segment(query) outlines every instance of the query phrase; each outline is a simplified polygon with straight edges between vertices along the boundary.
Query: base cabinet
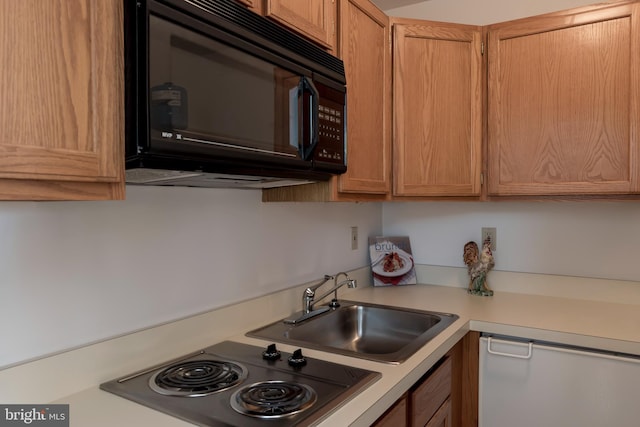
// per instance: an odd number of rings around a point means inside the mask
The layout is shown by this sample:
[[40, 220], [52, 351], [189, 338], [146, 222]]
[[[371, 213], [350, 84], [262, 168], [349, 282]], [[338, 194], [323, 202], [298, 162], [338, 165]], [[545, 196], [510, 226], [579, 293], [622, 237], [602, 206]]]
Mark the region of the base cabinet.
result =
[[384, 414], [372, 425], [376, 427], [401, 427], [405, 426], [418, 427], [478, 427], [478, 355], [479, 336], [478, 332], [469, 332], [428, 372]]
[[[451, 356], [446, 356], [441, 361], [439, 366], [417, 385], [411, 392], [411, 426], [430, 426], [451, 425], [451, 408], [450, 399], [452, 388], [451, 386], [452, 378], [451, 372], [452, 366]], [[444, 424], [442, 423], [448, 419], [448, 423]]]
[[408, 393], [406, 393], [384, 414], [374, 423], [374, 427], [405, 427], [409, 426], [408, 419]]
[[448, 427], [452, 426], [452, 421], [451, 400], [447, 399], [440, 407], [425, 426], [426, 427]]

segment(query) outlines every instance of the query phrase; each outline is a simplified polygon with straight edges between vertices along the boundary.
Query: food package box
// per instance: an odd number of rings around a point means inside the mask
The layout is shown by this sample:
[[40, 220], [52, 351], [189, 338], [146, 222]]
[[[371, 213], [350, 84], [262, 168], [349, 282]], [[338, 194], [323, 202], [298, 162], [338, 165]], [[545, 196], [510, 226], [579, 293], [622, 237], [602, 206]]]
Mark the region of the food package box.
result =
[[374, 286], [393, 286], [415, 284], [417, 283], [415, 268], [411, 248], [409, 236], [401, 236], [389, 237], [377, 236], [369, 238], [369, 249]]

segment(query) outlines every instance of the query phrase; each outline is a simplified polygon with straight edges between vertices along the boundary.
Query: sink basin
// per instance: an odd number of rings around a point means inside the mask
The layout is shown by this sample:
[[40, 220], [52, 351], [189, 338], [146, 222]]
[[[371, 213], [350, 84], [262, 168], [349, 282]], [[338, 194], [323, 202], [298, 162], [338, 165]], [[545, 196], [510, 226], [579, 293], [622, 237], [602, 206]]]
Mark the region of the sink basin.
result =
[[400, 363], [405, 360], [457, 319], [457, 315], [451, 314], [400, 308], [374, 304], [346, 301], [341, 301], [340, 307], [293, 325], [279, 321], [247, 333], [247, 336], [259, 338], [372, 360], [389, 363]]

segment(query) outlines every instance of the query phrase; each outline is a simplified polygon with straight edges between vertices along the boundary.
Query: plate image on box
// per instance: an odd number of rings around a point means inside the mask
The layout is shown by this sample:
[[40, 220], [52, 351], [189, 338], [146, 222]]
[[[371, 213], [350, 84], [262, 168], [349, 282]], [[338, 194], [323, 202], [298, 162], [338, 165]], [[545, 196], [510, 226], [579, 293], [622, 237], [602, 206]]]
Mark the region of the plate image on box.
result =
[[402, 250], [398, 250], [397, 252], [392, 252], [382, 255], [378, 263], [371, 268], [373, 272], [379, 275], [387, 277], [396, 277], [401, 276], [409, 272], [413, 266], [413, 260], [411, 256]]
[[369, 248], [373, 281], [373, 286], [392, 286], [412, 284], [417, 284], [415, 269], [409, 238], [408, 236], [400, 236], [396, 237], [369, 237]]

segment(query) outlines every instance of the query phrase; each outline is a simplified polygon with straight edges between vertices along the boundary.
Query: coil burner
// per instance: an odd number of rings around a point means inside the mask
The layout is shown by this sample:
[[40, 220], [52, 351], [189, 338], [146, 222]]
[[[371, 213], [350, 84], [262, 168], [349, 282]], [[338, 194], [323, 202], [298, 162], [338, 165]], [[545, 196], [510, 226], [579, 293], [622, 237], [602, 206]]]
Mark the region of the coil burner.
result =
[[266, 418], [270, 419], [286, 417], [303, 411], [309, 408], [316, 402], [317, 398], [316, 392], [309, 386], [295, 382], [279, 381], [265, 381], [246, 386], [233, 393], [230, 403], [233, 409], [242, 414], [259, 418]]
[[242, 365], [228, 361], [212, 360], [196, 360], [177, 363], [155, 373], [149, 380], [149, 385], [151, 389], [161, 394], [175, 396], [199, 397], [225, 390], [238, 384], [247, 376], [247, 369]]

